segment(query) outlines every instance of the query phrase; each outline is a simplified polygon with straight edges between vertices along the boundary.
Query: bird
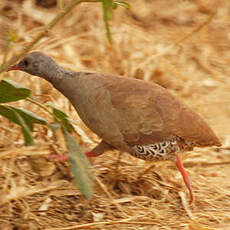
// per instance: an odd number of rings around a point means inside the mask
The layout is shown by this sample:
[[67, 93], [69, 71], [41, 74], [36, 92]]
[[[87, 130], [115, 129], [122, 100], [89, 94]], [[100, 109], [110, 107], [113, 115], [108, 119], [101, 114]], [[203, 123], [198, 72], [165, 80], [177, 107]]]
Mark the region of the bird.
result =
[[45, 79], [49, 82], [68, 99], [76, 110], [79, 116], [89, 129], [95, 133], [101, 138], [101, 142], [90, 151], [85, 153], [88, 157], [97, 156], [114, 149], [131, 154], [132, 156], [143, 160], [150, 161], [171, 160], [175, 163], [181, 174], [189, 192], [191, 204], [194, 199], [193, 191], [190, 179], [184, 167], [179, 155], [184, 152], [193, 150], [193, 147], [221, 146], [221, 142], [206, 121], [199, 115], [165, 88], [155, 83], [133, 78], [115, 75], [89, 72], [76, 72], [63, 68], [51, 57], [41, 52], [34, 51], [27, 54], [14, 66], [10, 67], [8, 71], [19, 70]]

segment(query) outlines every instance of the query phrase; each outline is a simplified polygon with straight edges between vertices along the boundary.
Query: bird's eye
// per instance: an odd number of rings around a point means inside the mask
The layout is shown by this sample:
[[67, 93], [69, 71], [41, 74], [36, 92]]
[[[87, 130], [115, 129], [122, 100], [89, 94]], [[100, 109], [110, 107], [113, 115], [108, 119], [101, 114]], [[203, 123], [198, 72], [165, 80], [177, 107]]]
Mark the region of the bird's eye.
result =
[[26, 68], [29, 64], [28, 60], [26, 58], [23, 63]]

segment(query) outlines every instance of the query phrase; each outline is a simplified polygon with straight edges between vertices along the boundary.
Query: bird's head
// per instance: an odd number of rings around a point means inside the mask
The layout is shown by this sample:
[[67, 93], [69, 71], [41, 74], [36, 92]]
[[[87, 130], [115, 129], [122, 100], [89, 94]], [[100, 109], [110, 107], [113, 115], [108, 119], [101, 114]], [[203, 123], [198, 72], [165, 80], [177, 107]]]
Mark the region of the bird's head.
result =
[[20, 70], [28, 73], [32, 75], [38, 76], [46, 79], [49, 80], [50, 74], [56, 70], [57, 70], [58, 66], [56, 62], [50, 57], [40, 52], [32, 52], [28, 54], [19, 62], [19, 63], [9, 68], [8, 71], [15, 70]]

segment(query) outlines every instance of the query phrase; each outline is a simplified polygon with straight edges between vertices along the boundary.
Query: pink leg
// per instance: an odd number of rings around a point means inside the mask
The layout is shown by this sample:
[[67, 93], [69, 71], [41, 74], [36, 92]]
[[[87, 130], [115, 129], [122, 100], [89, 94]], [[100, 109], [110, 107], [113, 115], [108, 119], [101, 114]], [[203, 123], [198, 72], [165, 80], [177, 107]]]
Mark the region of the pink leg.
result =
[[97, 153], [90, 151], [92, 152], [85, 152], [85, 155], [88, 157], [96, 157], [100, 155], [102, 155]]
[[194, 197], [192, 188], [190, 179], [187, 173], [184, 168], [183, 164], [180, 158], [179, 157], [179, 156], [176, 152], [176, 163], [177, 167], [181, 174], [183, 178], [184, 182], [186, 185], [189, 191], [190, 195], [190, 205], [193, 201]]
[[[96, 157], [102, 154], [106, 151], [111, 149], [111, 146], [109, 145], [103, 141], [101, 141], [96, 147], [89, 152], [87, 152], [84, 154], [88, 157]], [[67, 155], [52, 154], [46, 157], [49, 159], [54, 159], [60, 162], [61, 162], [65, 161], [69, 159], [69, 156]]]
[[61, 155], [59, 154], [51, 154], [47, 156], [47, 158], [53, 160], [57, 160], [59, 162], [63, 162], [68, 160], [69, 158], [70, 157], [66, 154]]
[[90, 151], [85, 153], [87, 157], [97, 157], [104, 153], [105, 152], [111, 149], [112, 147], [103, 141], [101, 141], [97, 146]]
[[[47, 156], [48, 159], [55, 160], [59, 162], [63, 162], [68, 160], [69, 158], [70, 157], [66, 154], [61, 155], [59, 154], [51, 154]], [[100, 155], [102, 154], [98, 154], [93, 152], [85, 152], [85, 155], [88, 157], [96, 157]]]

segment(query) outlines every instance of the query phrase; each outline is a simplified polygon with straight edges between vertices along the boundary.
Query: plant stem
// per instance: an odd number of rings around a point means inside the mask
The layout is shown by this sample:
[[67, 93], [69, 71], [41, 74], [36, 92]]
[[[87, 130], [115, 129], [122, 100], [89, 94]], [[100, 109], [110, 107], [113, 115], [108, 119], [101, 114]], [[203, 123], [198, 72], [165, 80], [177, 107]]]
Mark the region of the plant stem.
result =
[[216, 14], [216, 11], [215, 11], [213, 12], [212, 12], [210, 16], [207, 21], [206, 21], [194, 29], [186, 35], [178, 40], [178, 41], [173, 44], [173, 45], [177, 46], [175, 45], [178, 45], [188, 38], [190, 37], [195, 33], [199, 31], [208, 24], [210, 23], [210, 22]]
[[38, 106], [50, 114], [53, 115], [53, 113], [44, 105], [33, 99], [29, 97], [24, 100], [26, 100]]
[[[43, 31], [36, 36], [33, 41], [28, 44], [23, 50], [20, 54], [14, 56], [9, 60], [5, 63], [0, 66], [0, 74], [5, 71], [9, 69], [10, 65], [11, 66], [24, 56], [27, 52], [31, 50], [35, 44], [39, 41], [45, 36], [46, 36], [49, 31], [50, 30], [66, 15], [78, 4], [79, 4], [82, 2], [101, 2], [98, 0], [73, 0], [70, 4], [66, 5], [63, 10], [56, 15], [44, 28]], [[1, 81], [1, 76], [0, 79]]]

